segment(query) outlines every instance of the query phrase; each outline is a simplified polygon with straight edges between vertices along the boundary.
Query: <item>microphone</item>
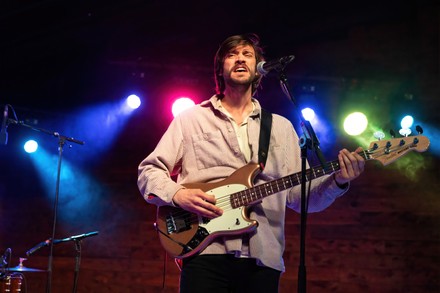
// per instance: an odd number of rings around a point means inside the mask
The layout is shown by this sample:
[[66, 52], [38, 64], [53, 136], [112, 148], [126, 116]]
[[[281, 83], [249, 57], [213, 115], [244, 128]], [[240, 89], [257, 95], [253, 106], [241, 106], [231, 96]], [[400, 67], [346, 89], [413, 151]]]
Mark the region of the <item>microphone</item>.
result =
[[8, 137], [7, 129], [8, 113], [8, 105], [5, 105], [3, 116], [2, 124], [0, 134], [0, 144], [2, 144], [7, 145]]
[[65, 239], [62, 239], [67, 241], [72, 240], [83, 240], [81, 239], [86, 238], [92, 236], [98, 235], [99, 232], [97, 231], [92, 231], [94, 232], [90, 232], [82, 234], [69, 237]]
[[72, 236], [66, 238], [60, 239], [56, 239], [52, 242], [55, 244], [62, 243], [60, 242], [74, 241], [81, 240], [85, 238], [93, 236], [98, 235], [99, 231], [92, 231], [94, 232], [90, 232], [78, 235]]
[[26, 252], [26, 255], [29, 256], [34, 253], [41, 248], [49, 245], [51, 241], [51, 239], [48, 239], [46, 240], [42, 242], [41, 242], [30, 249]]
[[281, 58], [274, 60], [266, 62], [267, 61], [262, 61], [257, 64], [257, 72], [260, 74], [264, 76], [272, 70], [277, 70], [277, 71], [281, 70], [285, 68], [287, 64], [291, 63], [295, 57], [292, 55], [288, 56], [282, 57]]

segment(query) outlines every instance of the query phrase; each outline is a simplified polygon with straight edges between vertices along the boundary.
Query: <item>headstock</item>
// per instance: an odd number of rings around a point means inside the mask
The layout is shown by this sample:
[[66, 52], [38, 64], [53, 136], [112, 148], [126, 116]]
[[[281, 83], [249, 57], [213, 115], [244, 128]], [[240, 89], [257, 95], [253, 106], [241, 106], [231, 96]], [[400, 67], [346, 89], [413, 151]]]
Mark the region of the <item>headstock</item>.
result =
[[429, 139], [425, 136], [421, 135], [416, 136], [404, 137], [380, 140], [371, 143], [368, 150], [364, 151], [366, 159], [372, 159], [380, 161], [383, 165], [387, 165], [393, 162], [401, 157], [411, 151], [424, 152], [428, 149], [430, 143]]

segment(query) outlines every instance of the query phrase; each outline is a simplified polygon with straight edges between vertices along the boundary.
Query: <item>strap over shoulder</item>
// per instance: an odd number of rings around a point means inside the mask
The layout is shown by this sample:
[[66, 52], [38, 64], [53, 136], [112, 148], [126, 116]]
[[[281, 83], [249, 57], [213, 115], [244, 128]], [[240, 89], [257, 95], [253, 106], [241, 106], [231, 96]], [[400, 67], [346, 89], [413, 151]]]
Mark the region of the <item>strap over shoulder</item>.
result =
[[266, 161], [267, 159], [270, 140], [272, 121], [272, 113], [271, 113], [266, 110], [262, 108], [261, 111], [261, 122], [259, 142], [259, 148], [258, 157], [260, 169], [263, 170], [265, 167]]

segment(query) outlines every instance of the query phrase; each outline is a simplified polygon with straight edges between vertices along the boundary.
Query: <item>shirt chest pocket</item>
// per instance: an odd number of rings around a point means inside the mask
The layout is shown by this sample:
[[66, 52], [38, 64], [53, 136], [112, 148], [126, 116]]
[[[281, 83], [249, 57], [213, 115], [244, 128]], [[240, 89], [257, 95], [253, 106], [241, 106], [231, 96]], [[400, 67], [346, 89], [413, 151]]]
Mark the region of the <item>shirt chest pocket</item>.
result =
[[231, 150], [225, 139], [222, 135], [220, 131], [213, 131], [215, 132], [210, 132], [192, 135], [192, 145], [194, 149], [195, 156], [198, 169], [206, 169], [219, 166], [223, 166], [227, 164], [228, 160], [232, 159], [230, 156]]

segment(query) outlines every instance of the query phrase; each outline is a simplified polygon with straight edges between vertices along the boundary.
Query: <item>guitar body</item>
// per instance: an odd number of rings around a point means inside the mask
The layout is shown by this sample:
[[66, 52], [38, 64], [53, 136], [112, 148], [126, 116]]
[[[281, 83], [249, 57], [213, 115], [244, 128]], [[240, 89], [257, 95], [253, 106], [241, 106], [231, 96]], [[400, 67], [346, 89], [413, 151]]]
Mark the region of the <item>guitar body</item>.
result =
[[250, 164], [239, 169], [227, 178], [221, 181], [213, 183], [199, 183], [185, 184], [185, 188], [196, 188], [213, 195], [218, 199], [227, 197], [227, 201], [222, 203], [221, 206], [224, 212], [222, 216], [212, 219], [207, 219], [172, 206], [162, 206], [157, 209], [157, 217], [156, 228], [159, 232], [159, 238], [164, 249], [171, 255], [176, 258], [183, 258], [191, 256], [199, 252], [207, 246], [216, 237], [228, 235], [234, 235], [251, 232], [259, 225], [256, 221], [249, 219], [246, 207], [242, 206], [233, 208], [227, 195], [236, 193], [250, 188], [255, 177], [259, 172], [259, 168], [257, 164]]

